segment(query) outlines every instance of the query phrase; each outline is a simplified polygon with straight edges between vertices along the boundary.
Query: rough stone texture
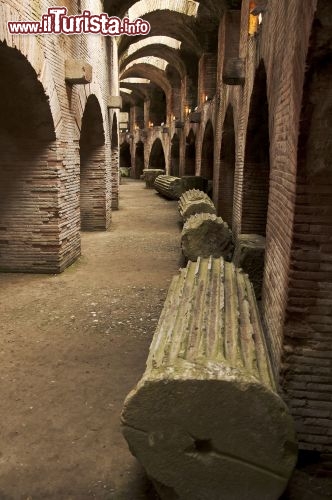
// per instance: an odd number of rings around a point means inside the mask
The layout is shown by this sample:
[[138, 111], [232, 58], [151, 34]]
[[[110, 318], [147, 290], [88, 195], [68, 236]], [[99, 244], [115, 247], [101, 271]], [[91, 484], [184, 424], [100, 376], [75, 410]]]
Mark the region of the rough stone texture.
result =
[[205, 213], [216, 214], [216, 210], [214, 205], [212, 201], [205, 192], [195, 189], [184, 192], [180, 199], [178, 205], [179, 212], [183, 220], [185, 221], [195, 214], [201, 213]]
[[198, 257], [207, 257], [211, 255], [214, 257], [219, 257], [221, 256], [231, 261], [234, 247], [232, 238], [232, 234], [227, 224], [221, 218], [209, 213], [202, 213], [191, 216], [184, 225], [181, 236], [181, 245], [183, 253], [188, 260], [196, 261]]
[[151, 189], [154, 187], [154, 183], [156, 179], [159, 175], [161, 175], [165, 174], [165, 170], [159, 169], [144, 169], [143, 172], [144, 178], [146, 183], [146, 187]]
[[236, 267], [241, 267], [248, 276], [253, 285], [257, 299], [261, 298], [262, 283], [263, 279], [265, 251], [265, 238], [261, 236], [253, 234], [241, 234], [237, 239], [233, 258], [233, 262]]
[[197, 189], [202, 191], [207, 192], [208, 186], [208, 181], [206, 178], [199, 176], [190, 175], [186, 175], [181, 177], [183, 185], [183, 189], [184, 191], [193, 189]]
[[157, 191], [161, 194], [167, 198], [175, 200], [179, 199], [183, 192], [183, 185], [182, 180], [178, 177], [171, 176], [165, 175], [160, 175], [155, 181], [154, 186]]
[[109, 96], [108, 99], [107, 104], [108, 108], [122, 109], [122, 97], [120, 96]]
[[84, 60], [68, 59], [65, 62], [65, 79], [67, 83], [72, 84], [86, 84], [91, 83], [92, 79], [92, 72], [93, 74], [92, 66]]
[[132, 452], [144, 466], [149, 477], [153, 479], [162, 500], [187, 500], [254, 499], [277, 500], [285, 488], [296, 460], [296, 446], [292, 421], [286, 406], [277, 394], [252, 286], [248, 278], [244, 273], [222, 259], [208, 258], [189, 263], [173, 280], [151, 345], [145, 373], [134, 390], [127, 397], [122, 415], [123, 431]]

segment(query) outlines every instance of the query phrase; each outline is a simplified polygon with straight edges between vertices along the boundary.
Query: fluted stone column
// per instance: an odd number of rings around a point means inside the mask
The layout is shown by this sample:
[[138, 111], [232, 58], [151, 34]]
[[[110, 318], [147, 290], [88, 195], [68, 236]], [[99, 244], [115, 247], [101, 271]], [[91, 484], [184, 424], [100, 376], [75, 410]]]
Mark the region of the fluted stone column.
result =
[[186, 222], [183, 227], [181, 235], [181, 245], [184, 256], [189, 260], [196, 261], [198, 257], [207, 257], [210, 255], [217, 257], [221, 256], [228, 260], [232, 260], [234, 246], [231, 232], [226, 222], [223, 221], [222, 218], [210, 213], [200, 213], [190, 217]]
[[181, 178], [173, 176], [165, 175], [160, 175], [155, 181], [154, 186], [157, 191], [164, 196], [170, 199], [179, 199], [183, 191], [183, 186]]
[[212, 201], [206, 193], [197, 189], [192, 189], [184, 192], [180, 198], [178, 205], [179, 212], [184, 222], [186, 221], [193, 215], [201, 213], [205, 213], [216, 214], [216, 209]]
[[132, 452], [143, 465], [163, 500], [277, 500], [285, 488], [296, 460], [296, 446], [292, 420], [285, 405], [277, 393], [252, 285], [244, 273], [222, 259], [205, 258], [195, 263], [190, 262], [173, 280], [151, 345], [145, 373], [135, 389], [127, 397], [122, 415], [123, 431]]

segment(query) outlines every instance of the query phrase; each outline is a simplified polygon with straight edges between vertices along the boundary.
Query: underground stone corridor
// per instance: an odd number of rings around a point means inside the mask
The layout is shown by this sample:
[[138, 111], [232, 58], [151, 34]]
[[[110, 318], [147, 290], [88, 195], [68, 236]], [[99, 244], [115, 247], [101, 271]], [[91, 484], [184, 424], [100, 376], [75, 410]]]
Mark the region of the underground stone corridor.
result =
[[150, 498], [149, 486], [140, 467], [130, 453], [120, 431], [120, 415], [124, 398], [142, 374], [149, 347], [171, 278], [177, 271], [179, 264], [179, 231], [176, 202], [164, 200], [153, 191], [145, 189], [143, 182], [126, 180], [122, 185], [120, 210], [113, 213], [112, 228], [107, 232], [82, 233], [82, 257], [61, 275], [0, 274], [1, 355], [0, 380], [1, 401], [0, 500], [19, 499], [101, 499], [134, 500]]
[[[54, 0], [0, 0], [0, 454], [0, 500], [88, 499], [149, 500], [155, 496], [147, 475], [162, 500], [332, 500], [332, 85], [332, 1], [322, 0], [65, 0], [63, 8]], [[265, 396], [276, 403], [277, 407], [267, 405]], [[178, 273], [186, 258], [191, 262]]]

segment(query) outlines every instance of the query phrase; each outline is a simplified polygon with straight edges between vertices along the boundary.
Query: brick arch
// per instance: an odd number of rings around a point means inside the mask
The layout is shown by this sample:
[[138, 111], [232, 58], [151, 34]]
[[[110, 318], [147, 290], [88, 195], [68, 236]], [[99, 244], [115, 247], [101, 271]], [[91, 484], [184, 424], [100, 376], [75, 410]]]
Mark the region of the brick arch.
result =
[[[60, 138], [62, 131], [62, 114], [60, 102], [58, 97], [58, 93], [48, 61], [45, 59], [43, 51], [37, 37], [33, 36], [16, 35], [12, 36], [8, 30], [3, 30], [3, 38], [0, 39], [0, 44], [5, 44], [8, 48], [19, 51], [26, 59], [35, 72], [38, 80], [42, 85], [46, 95], [49, 97], [49, 105], [55, 127], [55, 135], [57, 139]], [[2, 18], [5, 26], [7, 20], [12, 20], [15, 16], [18, 20], [20, 17], [19, 13], [12, 10], [11, 13], [11, 19], [6, 19], [6, 14]], [[0, 19], [2, 13], [0, 5]]]
[[232, 105], [229, 105], [226, 111], [223, 127], [222, 138], [220, 153], [220, 161], [219, 184], [217, 210], [219, 215], [232, 227], [233, 219], [234, 180], [235, 178], [235, 160], [236, 156], [235, 145], [234, 114]]
[[[307, 57], [299, 129], [293, 238], [291, 250], [290, 274], [283, 345], [283, 368], [281, 380], [286, 400], [290, 403], [298, 435], [301, 462], [308, 465], [319, 462], [319, 455], [322, 460], [331, 461], [332, 449], [329, 433], [331, 426], [331, 416], [325, 410], [332, 380], [331, 373], [331, 334], [332, 272], [331, 265], [332, 245], [332, 144], [331, 136], [332, 120], [332, 90], [331, 85], [332, 63], [332, 7], [330, 3], [318, 1], [315, 17], [313, 22]], [[310, 408], [315, 408], [315, 420], [311, 421]], [[294, 404], [294, 400], [300, 400], [300, 404]]]
[[149, 156], [149, 168], [165, 169], [166, 165], [166, 160], [165, 156], [164, 149], [162, 142], [159, 138], [156, 138], [152, 145], [151, 150]]
[[100, 111], [102, 117], [103, 127], [106, 133], [107, 127], [107, 110], [106, 106], [103, 106], [104, 100], [100, 86], [92, 83], [88, 85], [77, 85], [73, 87], [73, 100], [72, 109], [74, 114], [76, 126], [76, 139], [79, 140], [81, 131], [83, 115], [86, 108], [87, 102], [91, 95], [97, 99]]
[[108, 226], [108, 215], [106, 209], [106, 169], [105, 146], [105, 134], [104, 123], [101, 108], [97, 98], [93, 93], [87, 99], [82, 118], [80, 138], [79, 144], [80, 148], [80, 198], [81, 230], [105, 230]]
[[34, 69], [22, 52], [1, 42], [0, 47], [0, 203], [0, 269], [7, 271], [34, 272], [58, 272], [61, 266], [61, 253], [59, 219], [59, 181], [57, 173], [62, 163], [57, 159], [56, 136], [51, 108], [45, 90]]
[[185, 175], [195, 175], [196, 155], [196, 138], [195, 134], [191, 128], [186, 139], [185, 158], [185, 162], [184, 171]]
[[269, 113], [267, 93], [267, 77], [264, 62], [261, 61], [256, 71], [250, 105], [249, 115], [246, 136], [243, 176], [242, 218], [241, 232], [246, 234], [257, 234], [262, 236], [266, 235], [270, 174], [270, 152], [269, 129]]
[[179, 172], [180, 150], [180, 142], [179, 137], [177, 133], [176, 132], [173, 136], [171, 143], [171, 152], [170, 171], [170, 175], [177, 176], [179, 176]]
[[[213, 181], [214, 163], [214, 133], [213, 126], [211, 120], [208, 120], [205, 127], [204, 132], [202, 143], [201, 154], [201, 158], [200, 175], [206, 178], [211, 181]], [[211, 198], [212, 196], [212, 182], [209, 190]]]

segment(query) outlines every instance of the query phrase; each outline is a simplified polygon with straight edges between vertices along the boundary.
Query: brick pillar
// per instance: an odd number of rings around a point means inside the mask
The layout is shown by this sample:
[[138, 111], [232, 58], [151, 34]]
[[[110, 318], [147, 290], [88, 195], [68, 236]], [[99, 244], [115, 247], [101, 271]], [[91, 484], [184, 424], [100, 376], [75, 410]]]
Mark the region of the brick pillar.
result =
[[112, 198], [111, 205], [112, 210], [117, 210], [119, 207], [119, 165], [120, 161], [119, 156], [119, 135], [117, 115], [114, 111], [113, 117], [111, 121], [112, 125], [111, 138], [111, 200]]
[[203, 104], [207, 98], [211, 98], [215, 95], [216, 89], [217, 67], [217, 55], [214, 53], [204, 53], [201, 57], [199, 61], [198, 93], [198, 101], [199, 105]]
[[144, 102], [144, 128], [148, 128], [149, 127], [150, 115], [150, 103], [151, 105], [150, 99], [146, 99]]

